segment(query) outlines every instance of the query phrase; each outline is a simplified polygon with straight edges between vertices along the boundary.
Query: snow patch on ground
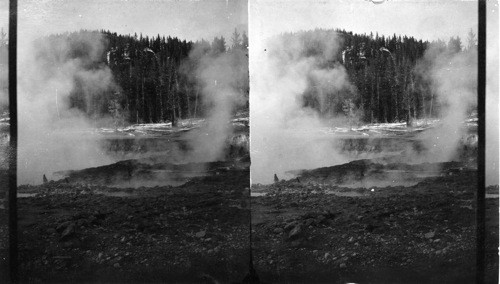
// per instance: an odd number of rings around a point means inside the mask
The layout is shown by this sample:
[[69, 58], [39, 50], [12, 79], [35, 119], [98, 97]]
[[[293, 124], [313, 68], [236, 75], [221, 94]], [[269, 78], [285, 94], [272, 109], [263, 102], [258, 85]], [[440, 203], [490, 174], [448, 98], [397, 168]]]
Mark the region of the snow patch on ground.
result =
[[[440, 119], [418, 119], [413, 121], [412, 126], [407, 126], [406, 122], [380, 123], [365, 124], [365, 125], [349, 127], [345, 126], [340, 127], [338, 126], [326, 127], [319, 131], [325, 134], [333, 134], [345, 136], [345, 135], [360, 136], [375, 136], [398, 135], [410, 134], [415, 132], [419, 132], [436, 127], [441, 123]], [[473, 117], [466, 119], [463, 123], [468, 127], [477, 126], [478, 121], [477, 117]]]
[[135, 136], [154, 135], [161, 135], [175, 133], [179, 132], [186, 131], [199, 127], [204, 121], [203, 119], [187, 119], [179, 121], [177, 127], [172, 127], [172, 122], [160, 123], [135, 124], [123, 127], [111, 128], [99, 128], [97, 132], [105, 135], [108, 134], [116, 134], [137, 137]]
[[[96, 130], [99, 134], [108, 135], [112, 134], [115, 135], [119, 135], [135, 137], [140, 136], [159, 136], [177, 133], [191, 130], [202, 126], [206, 122], [205, 119], [200, 118], [192, 119], [187, 119], [179, 120], [177, 126], [173, 128], [171, 122], [158, 123], [136, 124], [131, 125], [122, 127], [111, 128], [107, 127], [100, 128]], [[227, 122], [232, 124], [235, 126], [248, 126], [249, 122], [249, 117], [239, 117]]]

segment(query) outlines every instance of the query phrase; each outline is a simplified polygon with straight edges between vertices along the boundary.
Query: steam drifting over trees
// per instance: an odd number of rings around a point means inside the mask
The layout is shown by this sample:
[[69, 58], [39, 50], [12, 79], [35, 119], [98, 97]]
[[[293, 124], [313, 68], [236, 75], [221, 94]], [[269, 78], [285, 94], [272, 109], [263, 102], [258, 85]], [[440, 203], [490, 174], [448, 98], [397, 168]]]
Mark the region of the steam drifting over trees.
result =
[[[424, 55], [428, 49], [440, 50], [439, 55], [445, 61], [459, 54], [467, 55], [475, 53], [475, 35], [470, 33], [466, 48], [459, 37], [451, 38], [448, 43], [441, 40], [431, 42], [419, 40], [412, 37], [394, 35], [390, 37], [380, 36], [376, 34], [357, 34], [343, 30], [331, 30], [317, 29], [313, 31], [280, 34], [285, 41], [297, 37], [303, 46], [303, 56], [313, 58], [322, 57], [322, 62], [316, 63], [327, 73], [341, 65], [346, 71], [348, 79], [351, 85], [340, 88], [330, 88], [320, 85], [328, 82], [335, 86], [334, 77], [324, 80], [316, 80], [318, 74], [310, 74], [309, 86], [302, 96], [303, 106], [316, 111], [320, 116], [327, 117], [346, 115], [350, 119], [355, 112], [358, 120], [365, 122], [394, 122], [405, 121], [409, 124], [416, 118], [428, 118], [438, 116], [444, 103], [437, 99], [436, 92], [425, 73], [431, 71], [425, 61]], [[325, 50], [332, 47], [320, 45], [321, 41], [314, 41], [316, 37], [327, 38], [339, 38], [340, 46], [334, 54]]]
[[[357, 34], [340, 29], [332, 30], [318, 29], [311, 31], [280, 34], [285, 41], [302, 43], [304, 52], [301, 56], [322, 59], [316, 63], [321, 71], [309, 75], [309, 84], [302, 96], [303, 106], [317, 112], [322, 117], [346, 116], [350, 124], [354, 121], [369, 122], [394, 122], [405, 121], [410, 125], [415, 118], [429, 118], [438, 116], [443, 105], [427, 77], [425, 51], [431, 49], [445, 60], [459, 54], [472, 54], [475, 50], [475, 36], [471, 30], [465, 43], [458, 37], [451, 37], [448, 42], [440, 40], [432, 42], [418, 40], [412, 37], [395, 35], [387, 37], [376, 34]], [[70, 95], [70, 107], [81, 110], [90, 117], [111, 117], [115, 122], [148, 123], [170, 121], [175, 125], [178, 119], [205, 116], [210, 106], [203, 102], [204, 81], [200, 79], [197, 70], [203, 63], [205, 57], [215, 57], [223, 54], [232, 56], [241, 68], [248, 68], [248, 38], [246, 34], [235, 29], [230, 39], [215, 37], [211, 42], [204, 40], [193, 42], [165, 36], [120, 35], [109, 31], [82, 31], [50, 36], [38, 39], [40, 46], [56, 45], [66, 41], [72, 51], [63, 55], [56, 53], [57, 49], [41, 49], [39, 56], [83, 58], [92, 52], [96, 53], [85, 64], [86, 68], [95, 69], [104, 64], [111, 69], [115, 84], [103, 92], [93, 93], [78, 87], [86, 84], [75, 77], [76, 87]], [[236, 110], [248, 109], [248, 76], [244, 76], [235, 83], [247, 102], [236, 106]], [[96, 34], [95, 38], [102, 41], [103, 50], [91, 50], [80, 39], [82, 34]], [[336, 75], [347, 76], [348, 84], [340, 88], [330, 88], [324, 84], [335, 85], [332, 70], [344, 70]], [[328, 52], [333, 48], [313, 39], [318, 38], [335, 38], [338, 42], [334, 52]]]
[[[171, 37], [160, 36], [152, 37], [137, 35], [121, 35], [108, 31], [86, 31], [82, 31], [48, 36], [38, 39], [38, 45], [47, 47], [37, 51], [39, 56], [76, 60], [85, 60], [84, 66], [90, 70], [105, 66], [110, 68], [114, 82], [108, 89], [95, 92], [83, 89], [87, 86], [78, 76], [74, 78], [75, 86], [69, 97], [69, 106], [84, 112], [87, 116], [96, 118], [109, 117], [115, 122], [150, 123], [171, 121], [174, 126], [179, 119], [206, 116], [207, 106], [203, 102], [201, 91], [204, 87], [198, 77], [197, 69], [206, 56], [214, 57], [223, 54], [234, 57], [239, 63], [246, 62], [242, 67], [248, 66], [247, 48], [248, 39], [245, 33], [240, 34], [236, 29], [232, 43], [228, 43], [224, 37], [215, 37], [211, 43], [205, 40], [193, 42]], [[248, 76], [242, 76], [237, 83], [246, 101], [248, 102]], [[86, 38], [93, 37], [100, 41], [104, 50], [94, 50], [82, 40], [84, 34]], [[62, 54], [57, 53], [57, 46], [64, 45], [69, 46], [69, 52]], [[236, 110], [242, 110], [248, 107], [248, 103], [241, 104]]]

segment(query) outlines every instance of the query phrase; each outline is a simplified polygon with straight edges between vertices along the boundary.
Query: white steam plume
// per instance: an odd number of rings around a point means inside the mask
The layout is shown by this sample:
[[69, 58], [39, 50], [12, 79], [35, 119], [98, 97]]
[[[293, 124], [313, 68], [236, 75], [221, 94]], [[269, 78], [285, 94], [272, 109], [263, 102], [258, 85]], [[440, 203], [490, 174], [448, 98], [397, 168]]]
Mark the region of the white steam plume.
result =
[[98, 61], [104, 51], [105, 41], [99, 33], [89, 33], [83, 32], [76, 35], [82, 54], [71, 56], [72, 48], [64, 35], [58, 39], [54, 37], [47, 37], [35, 42], [32, 38], [21, 38], [19, 43], [18, 76], [19, 157], [18, 178], [20, 184], [30, 183], [34, 184], [41, 183], [44, 173], [50, 179], [53, 172], [62, 170], [79, 169], [111, 163], [111, 159], [106, 156], [100, 145], [100, 139], [91, 131], [92, 127], [90, 122], [79, 110], [69, 108], [69, 95], [75, 88], [75, 80], [79, 79], [86, 101], [91, 96], [99, 96], [114, 86], [113, 77], [109, 68], [103, 65], [90, 68], [89, 64]]
[[203, 162], [216, 161], [224, 158], [225, 150], [228, 140], [232, 136], [233, 130], [230, 122], [233, 114], [236, 108], [246, 103], [245, 94], [245, 89], [248, 87], [247, 58], [242, 50], [235, 49], [228, 52], [217, 54], [207, 54], [200, 56], [201, 52], [195, 48], [191, 53], [192, 59], [197, 62], [197, 67], [194, 73], [187, 76], [194, 76], [197, 83], [201, 88], [202, 102], [206, 118], [204, 126], [197, 131], [193, 131], [187, 135], [192, 150], [188, 155], [187, 160], [195, 162]]
[[316, 31], [312, 33], [301, 33], [297, 36], [279, 36], [267, 41], [265, 47], [254, 50], [250, 72], [251, 90], [250, 102], [251, 142], [251, 183], [271, 183], [275, 172], [279, 178], [285, 178], [285, 172], [296, 169], [307, 169], [344, 163], [349, 160], [334, 149], [331, 135], [327, 137], [320, 131], [326, 126], [326, 122], [318, 116], [317, 112], [303, 107], [303, 94], [311, 88], [316, 88], [320, 104], [325, 102], [326, 95], [331, 96], [352, 88], [347, 78], [347, 74], [343, 66], [331, 63], [340, 46], [340, 40], [335, 33]]
[[486, 158], [486, 185], [499, 185], [499, 150], [500, 146], [499, 141], [499, 58], [499, 30], [498, 3], [488, 2], [487, 17], [487, 53], [486, 72], [487, 76], [486, 91]]
[[426, 81], [430, 84], [431, 91], [436, 94], [436, 100], [440, 106], [439, 117], [440, 115], [440, 125], [435, 128], [423, 133], [420, 137], [429, 151], [422, 157], [426, 162], [443, 162], [454, 160], [456, 156], [460, 140], [466, 135], [465, 131], [464, 122], [467, 119], [469, 110], [477, 105], [477, 50], [472, 50], [454, 53], [435, 45], [431, 45], [426, 51], [422, 60], [416, 67], [415, 71]]

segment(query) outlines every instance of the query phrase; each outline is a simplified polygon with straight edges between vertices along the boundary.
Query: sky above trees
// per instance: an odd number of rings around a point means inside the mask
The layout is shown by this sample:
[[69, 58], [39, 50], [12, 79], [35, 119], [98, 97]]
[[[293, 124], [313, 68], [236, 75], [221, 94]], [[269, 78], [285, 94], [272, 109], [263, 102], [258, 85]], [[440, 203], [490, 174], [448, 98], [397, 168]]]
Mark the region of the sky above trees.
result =
[[477, 15], [477, 1], [435, 0], [417, 0], [387, 1], [382, 4], [375, 4], [365, 0], [306, 1], [300, 0], [254, 0], [249, 3], [251, 34], [251, 39], [264, 39], [278, 33], [321, 28], [337, 28], [344, 29], [358, 33], [364, 33], [377, 32], [381, 35], [405, 35], [428, 41], [440, 39], [447, 40], [452, 36], [459, 36], [464, 39], [470, 29], [477, 30], [478, 17]]
[[[183, 0], [179, 1], [167, 0], [145, 0], [141, 1], [123, 0], [89, 0], [85, 1], [69, 0], [62, 1], [54, 0], [28, 0], [19, 2], [19, 32], [41, 35], [84, 29], [91, 30], [110, 30], [122, 34], [128, 34], [141, 33], [148, 36], [167, 35], [194, 41], [202, 39], [212, 40], [216, 36], [230, 37], [235, 28], [241, 31], [247, 31], [248, 16], [246, 0], [233, 0], [229, 1], [221, 0], [197, 1]], [[0, 26], [7, 26], [8, 11], [8, 0], [0, 0]]]
[[[205, 1], [183, 0], [146, 0], [142, 1], [122, 0], [90, 0], [86, 1], [68, 0], [64, 1], [52, 0], [19, 0], [19, 25], [20, 31], [36, 34], [45, 34], [84, 29], [101, 29], [112, 30], [122, 34], [142, 33], [151, 36], [159, 34], [174, 36], [188, 40], [210, 39], [221, 35], [229, 39], [233, 30], [248, 31], [248, 21], [250, 12], [250, 25], [261, 37], [283, 32], [289, 32], [318, 28], [339, 28], [361, 33], [378, 32], [385, 35], [400, 34], [431, 41], [439, 38], [446, 39], [452, 36], [459, 36], [464, 39], [468, 31], [477, 29], [477, 1], [439, 0], [412, 0], [390, 1], [377, 5], [365, 0], [304, 1], [292, 0], [213, 0]], [[8, 0], [0, 0], [0, 26], [7, 27], [8, 15]], [[491, 16], [498, 16], [493, 12]]]

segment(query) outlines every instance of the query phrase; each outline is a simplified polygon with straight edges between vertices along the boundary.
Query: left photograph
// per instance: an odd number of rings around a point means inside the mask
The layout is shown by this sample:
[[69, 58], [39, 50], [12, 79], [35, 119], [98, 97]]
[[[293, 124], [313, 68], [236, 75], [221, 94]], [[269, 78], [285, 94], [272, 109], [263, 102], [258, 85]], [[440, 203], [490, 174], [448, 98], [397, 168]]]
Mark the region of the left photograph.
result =
[[[20, 1], [18, 9], [18, 173], [18, 209], [19, 275], [22, 282], [179, 282], [241, 282], [249, 271], [250, 256], [249, 149], [247, 1], [78, 1], [31, 1]], [[4, 100], [0, 100], [1, 126], [8, 123]]]

